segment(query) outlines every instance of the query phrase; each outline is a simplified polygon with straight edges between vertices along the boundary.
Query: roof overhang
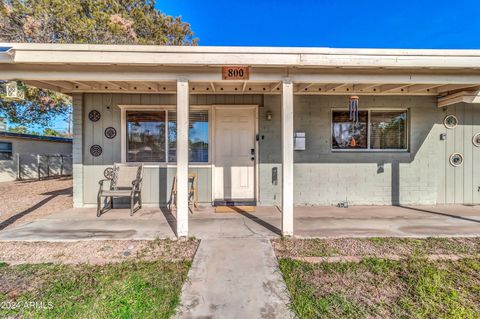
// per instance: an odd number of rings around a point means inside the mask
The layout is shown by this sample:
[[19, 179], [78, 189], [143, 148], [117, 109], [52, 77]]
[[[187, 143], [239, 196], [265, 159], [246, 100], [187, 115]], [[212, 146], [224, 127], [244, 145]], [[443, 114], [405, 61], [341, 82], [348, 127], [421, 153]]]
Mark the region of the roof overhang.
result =
[[[282, 80], [288, 78], [294, 82], [296, 94], [315, 94], [422, 95], [445, 95], [467, 90], [480, 90], [480, 50], [421, 50], [365, 49], [299, 48], [169, 46], [103, 45], [73, 44], [38, 44], [0, 43], [0, 47], [12, 48], [8, 51], [9, 58], [0, 58], [0, 76], [2, 80], [21, 80], [28, 84], [69, 94], [80, 92], [176, 93], [176, 79], [181, 77], [189, 80], [191, 94], [221, 93], [226, 94], [251, 93], [280, 94]], [[249, 80], [225, 81], [221, 74], [221, 67], [234, 65], [247, 66], [251, 70]]]
[[76, 44], [48, 44], [0, 43], [0, 47], [12, 47], [15, 51], [14, 63], [70, 64], [75, 65], [145, 65], [168, 66], [201, 66], [246, 65], [254, 67], [346, 68], [436, 68], [441, 69], [480, 68], [480, 50], [409, 50], [387, 49], [349, 49], [313, 48], [255, 47], [213, 47], [189, 46], [102, 45]]
[[456, 93], [444, 96], [438, 98], [438, 104], [437, 102], [438, 107], [444, 107], [455, 104], [460, 103], [480, 103], [480, 91], [462, 91]]

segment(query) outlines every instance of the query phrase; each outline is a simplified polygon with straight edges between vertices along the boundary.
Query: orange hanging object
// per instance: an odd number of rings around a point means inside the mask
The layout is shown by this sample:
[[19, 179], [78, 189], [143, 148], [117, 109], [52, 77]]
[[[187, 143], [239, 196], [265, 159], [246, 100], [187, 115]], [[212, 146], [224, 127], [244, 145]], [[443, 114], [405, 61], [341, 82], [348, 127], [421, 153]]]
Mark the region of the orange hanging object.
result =
[[352, 137], [350, 144], [351, 147], [356, 147], [356, 141], [354, 137]]

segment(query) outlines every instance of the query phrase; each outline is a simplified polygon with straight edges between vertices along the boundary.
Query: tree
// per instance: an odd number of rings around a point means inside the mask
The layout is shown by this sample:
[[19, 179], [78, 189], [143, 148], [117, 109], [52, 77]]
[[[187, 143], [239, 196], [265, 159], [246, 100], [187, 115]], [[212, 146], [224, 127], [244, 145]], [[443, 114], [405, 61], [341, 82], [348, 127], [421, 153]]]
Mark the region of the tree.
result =
[[[155, 8], [155, 0], [79, 0], [75, 1], [55, 0], [0, 0], [0, 42], [59, 43], [125, 44], [168, 45], [196, 45], [197, 41], [188, 23], [183, 22], [180, 17], [167, 16]], [[45, 126], [55, 117], [59, 115], [66, 115], [72, 106], [70, 97], [44, 89], [28, 88], [24, 102], [0, 101], [0, 116], [3, 112], [11, 122], [25, 124], [34, 123]]]
[[35, 134], [31, 132], [30, 132], [27, 127], [23, 126], [14, 126], [9, 128], [8, 131], [13, 133], [28, 134]]
[[43, 130], [43, 135], [46, 136], [55, 136], [60, 137], [65, 135], [54, 129], [48, 127]]

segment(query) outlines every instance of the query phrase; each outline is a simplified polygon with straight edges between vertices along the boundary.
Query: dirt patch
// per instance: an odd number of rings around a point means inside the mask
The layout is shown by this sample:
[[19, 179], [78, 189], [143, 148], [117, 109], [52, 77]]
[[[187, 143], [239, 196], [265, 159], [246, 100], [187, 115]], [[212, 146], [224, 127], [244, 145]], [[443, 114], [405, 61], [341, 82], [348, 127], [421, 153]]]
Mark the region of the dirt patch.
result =
[[192, 239], [184, 241], [164, 240], [155, 240], [151, 241], [141, 240], [115, 241], [92, 241], [70, 242], [0, 242], [0, 261], [10, 264], [27, 264], [47, 263], [78, 264], [82, 263], [93, 264], [103, 264], [119, 262], [132, 259], [149, 261], [159, 259], [168, 261], [187, 260], [192, 260], [198, 245], [198, 241]]
[[72, 178], [61, 178], [59, 179], [54, 179], [38, 181], [26, 181], [4, 182], [0, 183], [0, 230], [9, 228], [30, 222], [38, 218], [46, 216], [61, 210], [71, 208], [72, 206]]

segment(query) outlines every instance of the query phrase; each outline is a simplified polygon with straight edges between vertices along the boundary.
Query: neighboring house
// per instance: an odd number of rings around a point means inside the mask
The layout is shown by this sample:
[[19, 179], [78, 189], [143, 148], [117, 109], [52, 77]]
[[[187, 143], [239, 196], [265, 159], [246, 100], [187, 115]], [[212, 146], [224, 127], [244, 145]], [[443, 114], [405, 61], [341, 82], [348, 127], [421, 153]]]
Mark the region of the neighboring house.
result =
[[37, 179], [40, 172], [40, 177], [64, 175], [71, 175], [72, 169], [71, 165], [72, 145], [72, 139], [59, 137], [43, 136], [5, 132], [0, 132], [0, 182], [11, 181], [21, 179]]
[[[302, 48], [182, 47], [34, 44], [0, 44], [11, 49], [0, 58], [0, 73], [3, 80], [22, 80], [27, 84], [73, 95], [73, 146], [74, 206], [82, 207], [95, 205], [99, 179], [103, 178], [104, 170], [116, 162], [144, 162], [143, 198], [146, 204], [165, 205], [169, 197], [173, 176], [178, 175], [177, 235], [182, 236], [188, 233], [187, 171], [198, 173], [199, 202], [220, 204], [251, 203], [262, 205], [280, 205], [283, 214], [282, 230], [287, 236], [293, 233], [293, 205], [336, 205], [340, 202], [374, 205], [419, 204], [480, 204], [480, 128], [480, 109], [478, 93], [480, 86], [480, 51], [456, 50], [402, 50]], [[353, 121], [348, 107], [359, 96], [358, 119]]]

